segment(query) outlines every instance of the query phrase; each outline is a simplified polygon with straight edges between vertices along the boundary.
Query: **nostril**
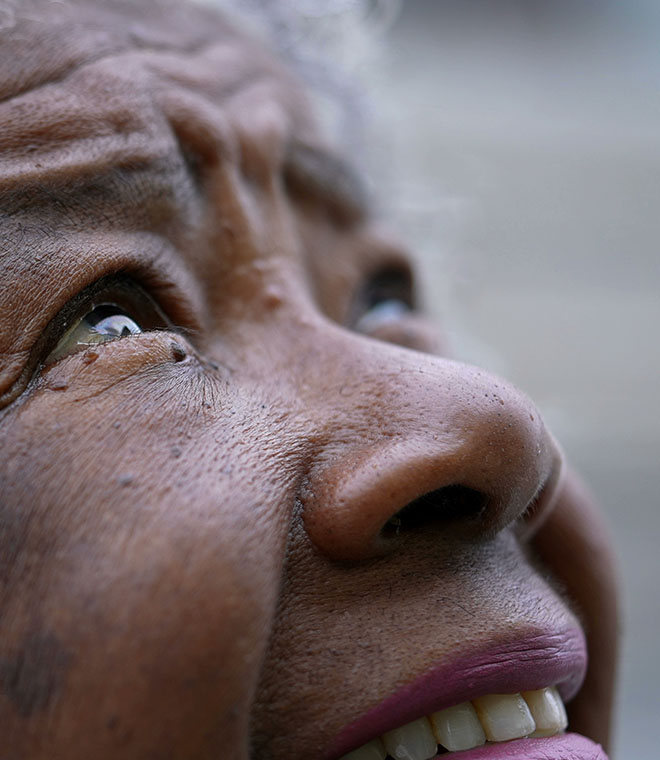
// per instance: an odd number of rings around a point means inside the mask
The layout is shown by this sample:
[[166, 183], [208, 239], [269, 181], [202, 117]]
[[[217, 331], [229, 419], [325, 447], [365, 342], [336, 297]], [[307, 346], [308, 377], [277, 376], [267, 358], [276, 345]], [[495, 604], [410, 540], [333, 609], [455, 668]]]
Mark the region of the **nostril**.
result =
[[487, 496], [481, 492], [462, 485], [450, 485], [425, 494], [411, 502], [390, 518], [381, 531], [383, 537], [387, 538], [407, 532], [449, 523], [464, 523], [479, 518], [487, 507]]

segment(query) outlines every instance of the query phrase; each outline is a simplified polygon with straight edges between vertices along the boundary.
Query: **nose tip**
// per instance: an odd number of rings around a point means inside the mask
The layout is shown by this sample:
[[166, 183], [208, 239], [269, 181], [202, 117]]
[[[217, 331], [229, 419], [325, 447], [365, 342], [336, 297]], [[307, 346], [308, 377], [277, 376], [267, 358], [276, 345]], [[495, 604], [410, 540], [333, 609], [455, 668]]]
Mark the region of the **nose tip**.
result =
[[[379, 394], [381, 413], [370, 422], [380, 425], [379, 434], [364, 435], [367, 422], [363, 417], [356, 428], [363, 430], [350, 444], [344, 436], [341, 452], [313, 471], [303, 501], [306, 532], [318, 549], [331, 559], [357, 561], [377, 556], [405, 547], [407, 537], [418, 531], [440, 531], [472, 539], [487, 539], [518, 520], [521, 534], [532, 534], [551, 506], [561, 467], [561, 454], [531, 402], [515, 388], [467, 366], [440, 360], [444, 372], [424, 375], [428, 379], [420, 385], [418, 372], [406, 382], [399, 372], [396, 392]], [[382, 407], [387, 408], [387, 425], [383, 424]]]

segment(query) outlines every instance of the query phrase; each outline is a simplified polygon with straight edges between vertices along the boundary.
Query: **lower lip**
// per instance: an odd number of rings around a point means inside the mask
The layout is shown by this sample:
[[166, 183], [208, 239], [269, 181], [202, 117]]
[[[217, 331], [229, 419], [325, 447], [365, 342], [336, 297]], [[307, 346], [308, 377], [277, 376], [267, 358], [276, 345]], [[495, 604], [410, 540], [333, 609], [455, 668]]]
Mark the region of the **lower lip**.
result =
[[570, 733], [546, 738], [525, 739], [486, 745], [475, 749], [456, 752], [438, 756], [433, 760], [447, 760], [455, 758], [459, 760], [608, 760], [607, 755], [599, 745], [578, 734]]

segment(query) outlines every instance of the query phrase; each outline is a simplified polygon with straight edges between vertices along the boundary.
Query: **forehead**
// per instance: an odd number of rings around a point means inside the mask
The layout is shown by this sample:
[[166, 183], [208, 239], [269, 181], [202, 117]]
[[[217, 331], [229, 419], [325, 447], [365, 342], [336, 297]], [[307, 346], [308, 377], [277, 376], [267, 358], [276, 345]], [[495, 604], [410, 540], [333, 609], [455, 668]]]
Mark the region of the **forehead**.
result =
[[[129, 268], [141, 272], [152, 262], [179, 281], [206, 280], [234, 265], [230, 246], [224, 247], [222, 269], [215, 249], [201, 245], [203, 224], [229, 216], [233, 204], [216, 204], [203, 171], [219, 164], [232, 165], [249, 193], [262, 200], [255, 188], [271, 181], [276, 171], [292, 202], [319, 200], [345, 221], [359, 220], [364, 214], [362, 187], [345, 163], [325, 150], [297, 79], [260, 43], [250, 40], [216, 14], [188, 3], [99, 1], [53, 2], [29, 0], [1, 5], [5, 18], [0, 30], [0, 218], [0, 351], [12, 376], [24, 360], [28, 345], [68, 298], [101, 276]], [[266, 217], [259, 212], [252, 216], [258, 225]]]
[[192, 52], [201, 50], [204, 46], [237, 39], [237, 31], [219, 15], [189, 3], [173, 3], [166, 0], [60, 0], [49, 2], [45, 0], [0, 0], [0, 37], [3, 65], [0, 75], [0, 97], [6, 99], [36, 87], [63, 80], [76, 69], [104, 58], [138, 50]]
[[224, 140], [229, 140], [231, 121], [247, 132], [264, 119], [286, 132], [283, 170], [295, 190], [302, 186], [323, 196], [331, 205], [338, 200], [362, 209], [366, 197], [359, 182], [344, 162], [319, 147], [318, 132], [297, 79], [259, 43], [240, 33], [222, 17], [192, 3], [171, 3], [164, 0], [143, 0], [136, 2], [79, 0], [45, 3], [41, 0], [26, 0], [19, 6], [0, 2], [0, 15], [4, 14], [4, 24], [0, 25], [0, 121], [3, 167], [1, 191], [11, 192], [16, 184], [31, 196], [54, 183], [67, 194], [90, 174], [174, 158], [178, 150], [186, 158], [204, 159], [204, 155], [194, 157], [193, 141], [199, 154], [218, 148], [207, 144], [212, 132], [225, 129]]
[[127, 3], [114, 0], [38, 3], [28, 0], [17, 9], [4, 6], [8, 21], [0, 29], [0, 120], [3, 129], [5, 158], [13, 147], [30, 153], [44, 144], [52, 145], [158, 127], [157, 115], [166, 113], [172, 93], [186, 89], [228, 109], [250, 98], [261, 103], [277, 103], [298, 133], [310, 132], [311, 121], [301, 91], [293, 77], [263, 46], [240, 33], [223, 18], [191, 3], [172, 4], [155, 0]]

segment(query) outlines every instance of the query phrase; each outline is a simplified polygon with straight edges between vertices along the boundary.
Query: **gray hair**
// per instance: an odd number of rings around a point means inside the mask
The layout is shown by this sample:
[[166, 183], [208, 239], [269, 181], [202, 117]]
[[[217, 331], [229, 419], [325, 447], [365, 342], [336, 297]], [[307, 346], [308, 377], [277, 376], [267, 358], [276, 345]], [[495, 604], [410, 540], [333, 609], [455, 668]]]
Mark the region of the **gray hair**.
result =
[[295, 70], [306, 85], [317, 112], [330, 135], [358, 158], [364, 153], [364, 132], [366, 113], [369, 109], [369, 81], [376, 70], [384, 36], [398, 16], [402, 0], [194, 0], [199, 3], [217, 8], [246, 29], [266, 42]]

